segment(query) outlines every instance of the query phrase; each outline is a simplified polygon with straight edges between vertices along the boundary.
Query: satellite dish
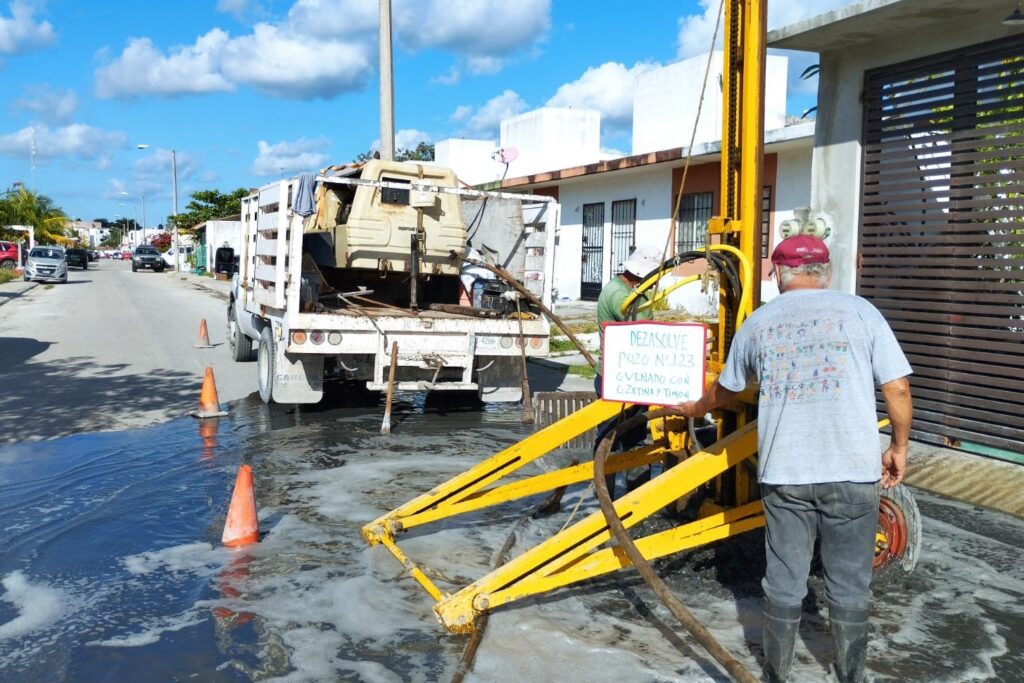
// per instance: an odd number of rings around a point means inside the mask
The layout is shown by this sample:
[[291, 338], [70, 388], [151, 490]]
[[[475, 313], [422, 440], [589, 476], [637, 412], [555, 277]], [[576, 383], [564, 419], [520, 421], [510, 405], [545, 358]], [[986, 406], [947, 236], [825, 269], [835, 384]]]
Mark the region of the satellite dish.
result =
[[499, 150], [499, 160], [506, 165], [511, 163], [518, 157], [519, 153], [518, 149], [515, 147], [507, 147]]

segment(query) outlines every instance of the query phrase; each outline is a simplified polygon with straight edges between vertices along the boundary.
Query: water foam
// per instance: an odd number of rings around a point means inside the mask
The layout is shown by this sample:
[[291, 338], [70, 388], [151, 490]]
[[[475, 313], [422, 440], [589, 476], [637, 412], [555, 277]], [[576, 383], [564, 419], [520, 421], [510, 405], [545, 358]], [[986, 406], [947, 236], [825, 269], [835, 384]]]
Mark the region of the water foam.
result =
[[19, 612], [18, 616], [10, 621], [0, 625], [0, 640], [19, 637], [44, 628], [57, 622], [65, 612], [69, 597], [60, 590], [43, 584], [30, 582], [22, 571], [18, 570], [7, 575], [1, 582], [5, 591], [0, 599], [13, 604]]

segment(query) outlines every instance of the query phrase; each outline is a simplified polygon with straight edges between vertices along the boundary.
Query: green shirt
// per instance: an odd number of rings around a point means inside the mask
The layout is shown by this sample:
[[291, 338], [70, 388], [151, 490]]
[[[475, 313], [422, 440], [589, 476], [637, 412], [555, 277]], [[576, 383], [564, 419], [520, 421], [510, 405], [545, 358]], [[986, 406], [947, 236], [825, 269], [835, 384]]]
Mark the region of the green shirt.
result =
[[[616, 274], [603, 288], [598, 299], [597, 312], [598, 331], [600, 336], [601, 347], [603, 351], [603, 332], [601, 328], [604, 322], [622, 322], [626, 320], [622, 312], [622, 304], [633, 291], [632, 287]], [[653, 320], [653, 310], [649, 308], [637, 313], [637, 320]], [[646, 293], [640, 297], [642, 303], [648, 301]]]
[[[614, 321], [621, 322], [625, 320], [622, 310], [622, 304], [633, 291], [633, 288], [616, 275], [605, 285], [600, 294], [597, 306], [597, 320], [599, 327], [605, 322]], [[653, 316], [651, 308], [637, 313], [637, 318], [641, 320], [651, 320]], [[647, 294], [640, 297], [642, 302], [647, 302]]]

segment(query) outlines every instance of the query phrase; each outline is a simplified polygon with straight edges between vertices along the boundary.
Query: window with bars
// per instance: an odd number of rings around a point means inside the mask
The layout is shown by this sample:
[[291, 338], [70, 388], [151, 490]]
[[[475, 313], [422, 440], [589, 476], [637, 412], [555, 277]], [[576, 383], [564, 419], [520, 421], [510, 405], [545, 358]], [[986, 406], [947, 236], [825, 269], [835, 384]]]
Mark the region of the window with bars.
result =
[[684, 194], [681, 199], [677, 219], [677, 254], [705, 247], [705, 236], [708, 220], [712, 217], [713, 203], [713, 192], [705, 192], [701, 193]]
[[761, 258], [769, 258], [771, 242], [771, 215], [772, 193], [772, 186], [764, 185], [762, 191], [762, 201], [761, 205], [762, 211], [761, 234]]

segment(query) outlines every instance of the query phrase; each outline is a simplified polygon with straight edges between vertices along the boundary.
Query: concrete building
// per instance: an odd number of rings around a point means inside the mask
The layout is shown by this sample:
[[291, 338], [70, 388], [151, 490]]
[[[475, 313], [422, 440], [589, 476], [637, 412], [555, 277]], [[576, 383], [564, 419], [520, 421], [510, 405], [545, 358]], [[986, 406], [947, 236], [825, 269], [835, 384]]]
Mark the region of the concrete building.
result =
[[[701, 88], [707, 66], [707, 55], [703, 54], [639, 74], [636, 79], [633, 110], [632, 151], [634, 155], [689, 145], [700, 99]], [[704, 102], [694, 139], [694, 145], [718, 141], [722, 135], [722, 94], [721, 90], [723, 53], [717, 50], [712, 56]], [[766, 63], [765, 110], [764, 123], [766, 131], [783, 128], [785, 124], [788, 57], [769, 54]]]
[[90, 248], [98, 248], [101, 243], [108, 235], [110, 230], [102, 227], [102, 223], [95, 221], [73, 221], [69, 220], [66, 224], [66, 228], [74, 233], [80, 241], [83, 247]]
[[1021, 235], [1024, 230], [1024, 84], [1024, 25], [1003, 22], [1017, 6], [1012, 0], [863, 0], [837, 10], [770, 33], [769, 46], [819, 53], [821, 66], [812, 172], [810, 207], [833, 227], [830, 242], [836, 273], [834, 286], [870, 299], [889, 321], [914, 367], [915, 439], [1024, 463], [1024, 325], [1020, 322], [1024, 292]]

